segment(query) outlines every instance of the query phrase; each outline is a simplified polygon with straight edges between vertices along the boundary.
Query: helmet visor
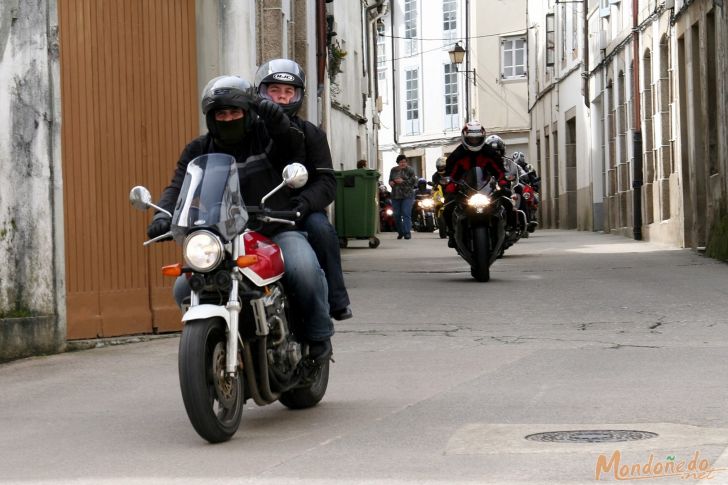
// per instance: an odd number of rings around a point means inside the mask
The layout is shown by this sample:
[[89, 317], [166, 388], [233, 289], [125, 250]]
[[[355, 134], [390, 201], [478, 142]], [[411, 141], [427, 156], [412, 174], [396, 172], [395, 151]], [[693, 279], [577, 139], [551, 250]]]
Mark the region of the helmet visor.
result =
[[270, 100], [284, 106], [299, 102], [303, 97], [303, 89], [299, 87], [287, 84], [277, 83], [273, 83], [271, 84], [261, 84], [259, 88], [259, 95], [263, 98]]

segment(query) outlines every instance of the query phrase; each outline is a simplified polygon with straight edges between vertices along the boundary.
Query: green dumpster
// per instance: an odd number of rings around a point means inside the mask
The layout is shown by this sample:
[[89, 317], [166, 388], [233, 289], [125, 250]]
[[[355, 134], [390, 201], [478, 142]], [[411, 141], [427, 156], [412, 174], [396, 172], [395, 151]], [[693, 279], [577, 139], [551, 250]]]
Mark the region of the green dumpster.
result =
[[369, 239], [369, 248], [377, 248], [380, 242], [375, 235], [377, 226], [377, 182], [380, 175], [377, 171], [369, 169], [355, 169], [335, 172], [335, 176], [337, 183], [337, 189], [335, 203], [335, 226], [338, 234], [341, 247], [346, 247], [349, 238], [364, 239]]

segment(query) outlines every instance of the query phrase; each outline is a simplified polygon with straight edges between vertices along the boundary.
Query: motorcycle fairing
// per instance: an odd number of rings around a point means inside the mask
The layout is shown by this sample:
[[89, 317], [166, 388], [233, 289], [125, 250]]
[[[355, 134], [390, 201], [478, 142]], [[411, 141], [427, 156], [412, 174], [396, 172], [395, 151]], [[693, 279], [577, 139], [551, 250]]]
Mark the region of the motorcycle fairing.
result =
[[197, 157], [188, 163], [185, 176], [175, 207], [171, 224], [171, 231], [176, 241], [181, 244], [189, 233], [198, 229], [211, 229], [221, 237], [224, 242], [229, 242], [245, 228], [249, 217], [240, 191], [238, 174], [235, 158], [229, 155], [220, 153], [209, 153]]
[[243, 274], [258, 286], [264, 286], [272, 283], [282, 278], [284, 271], [284, 258], [279, 246], [269, 239], [262, 235], [256, 232], [247, 231], [242, 235], [243, 241], [244, 254], [257, 256], [258, 262], [241, 270]]

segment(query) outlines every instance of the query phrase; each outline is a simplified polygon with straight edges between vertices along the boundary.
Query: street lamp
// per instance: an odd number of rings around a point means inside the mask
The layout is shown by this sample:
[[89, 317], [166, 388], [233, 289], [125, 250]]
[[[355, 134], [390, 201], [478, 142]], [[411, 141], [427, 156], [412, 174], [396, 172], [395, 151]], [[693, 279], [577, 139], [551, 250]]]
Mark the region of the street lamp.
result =
[[465, 73], [466, 81], [465, 85], [466, 89], [465, 98], [466, 96], [466, 117], [465, 121], [467, 122], [470, 116], [470, 99], [469, 93], [470, 93], [467, 73], [473, 73], [473, 83], [475, 86], [475, 69], [471, 70], [467, 69], [468, 66], [466, 62], [466, 69], [462, 71], [458, 69], [458, 66], [462, 64], [468, 51], [461, 46], [460, 42], [457, 42], [451, 51], [449, 51], [449, 56], [452, 64], [454, 65], [457, 72]]

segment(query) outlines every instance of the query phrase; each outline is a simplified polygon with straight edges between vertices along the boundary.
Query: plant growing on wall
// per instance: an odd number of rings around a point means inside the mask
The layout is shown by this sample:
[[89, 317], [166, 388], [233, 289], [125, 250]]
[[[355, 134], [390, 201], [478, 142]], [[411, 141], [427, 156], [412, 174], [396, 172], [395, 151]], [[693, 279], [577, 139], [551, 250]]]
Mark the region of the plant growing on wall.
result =
[[328, 53], [328, 73], [331, 84], [336, 84], [335, 79], [338, 74], [342, 72], [341, 64], [347, 54], [347, 51], [341, 48], [338, 39], [329, 44]]

